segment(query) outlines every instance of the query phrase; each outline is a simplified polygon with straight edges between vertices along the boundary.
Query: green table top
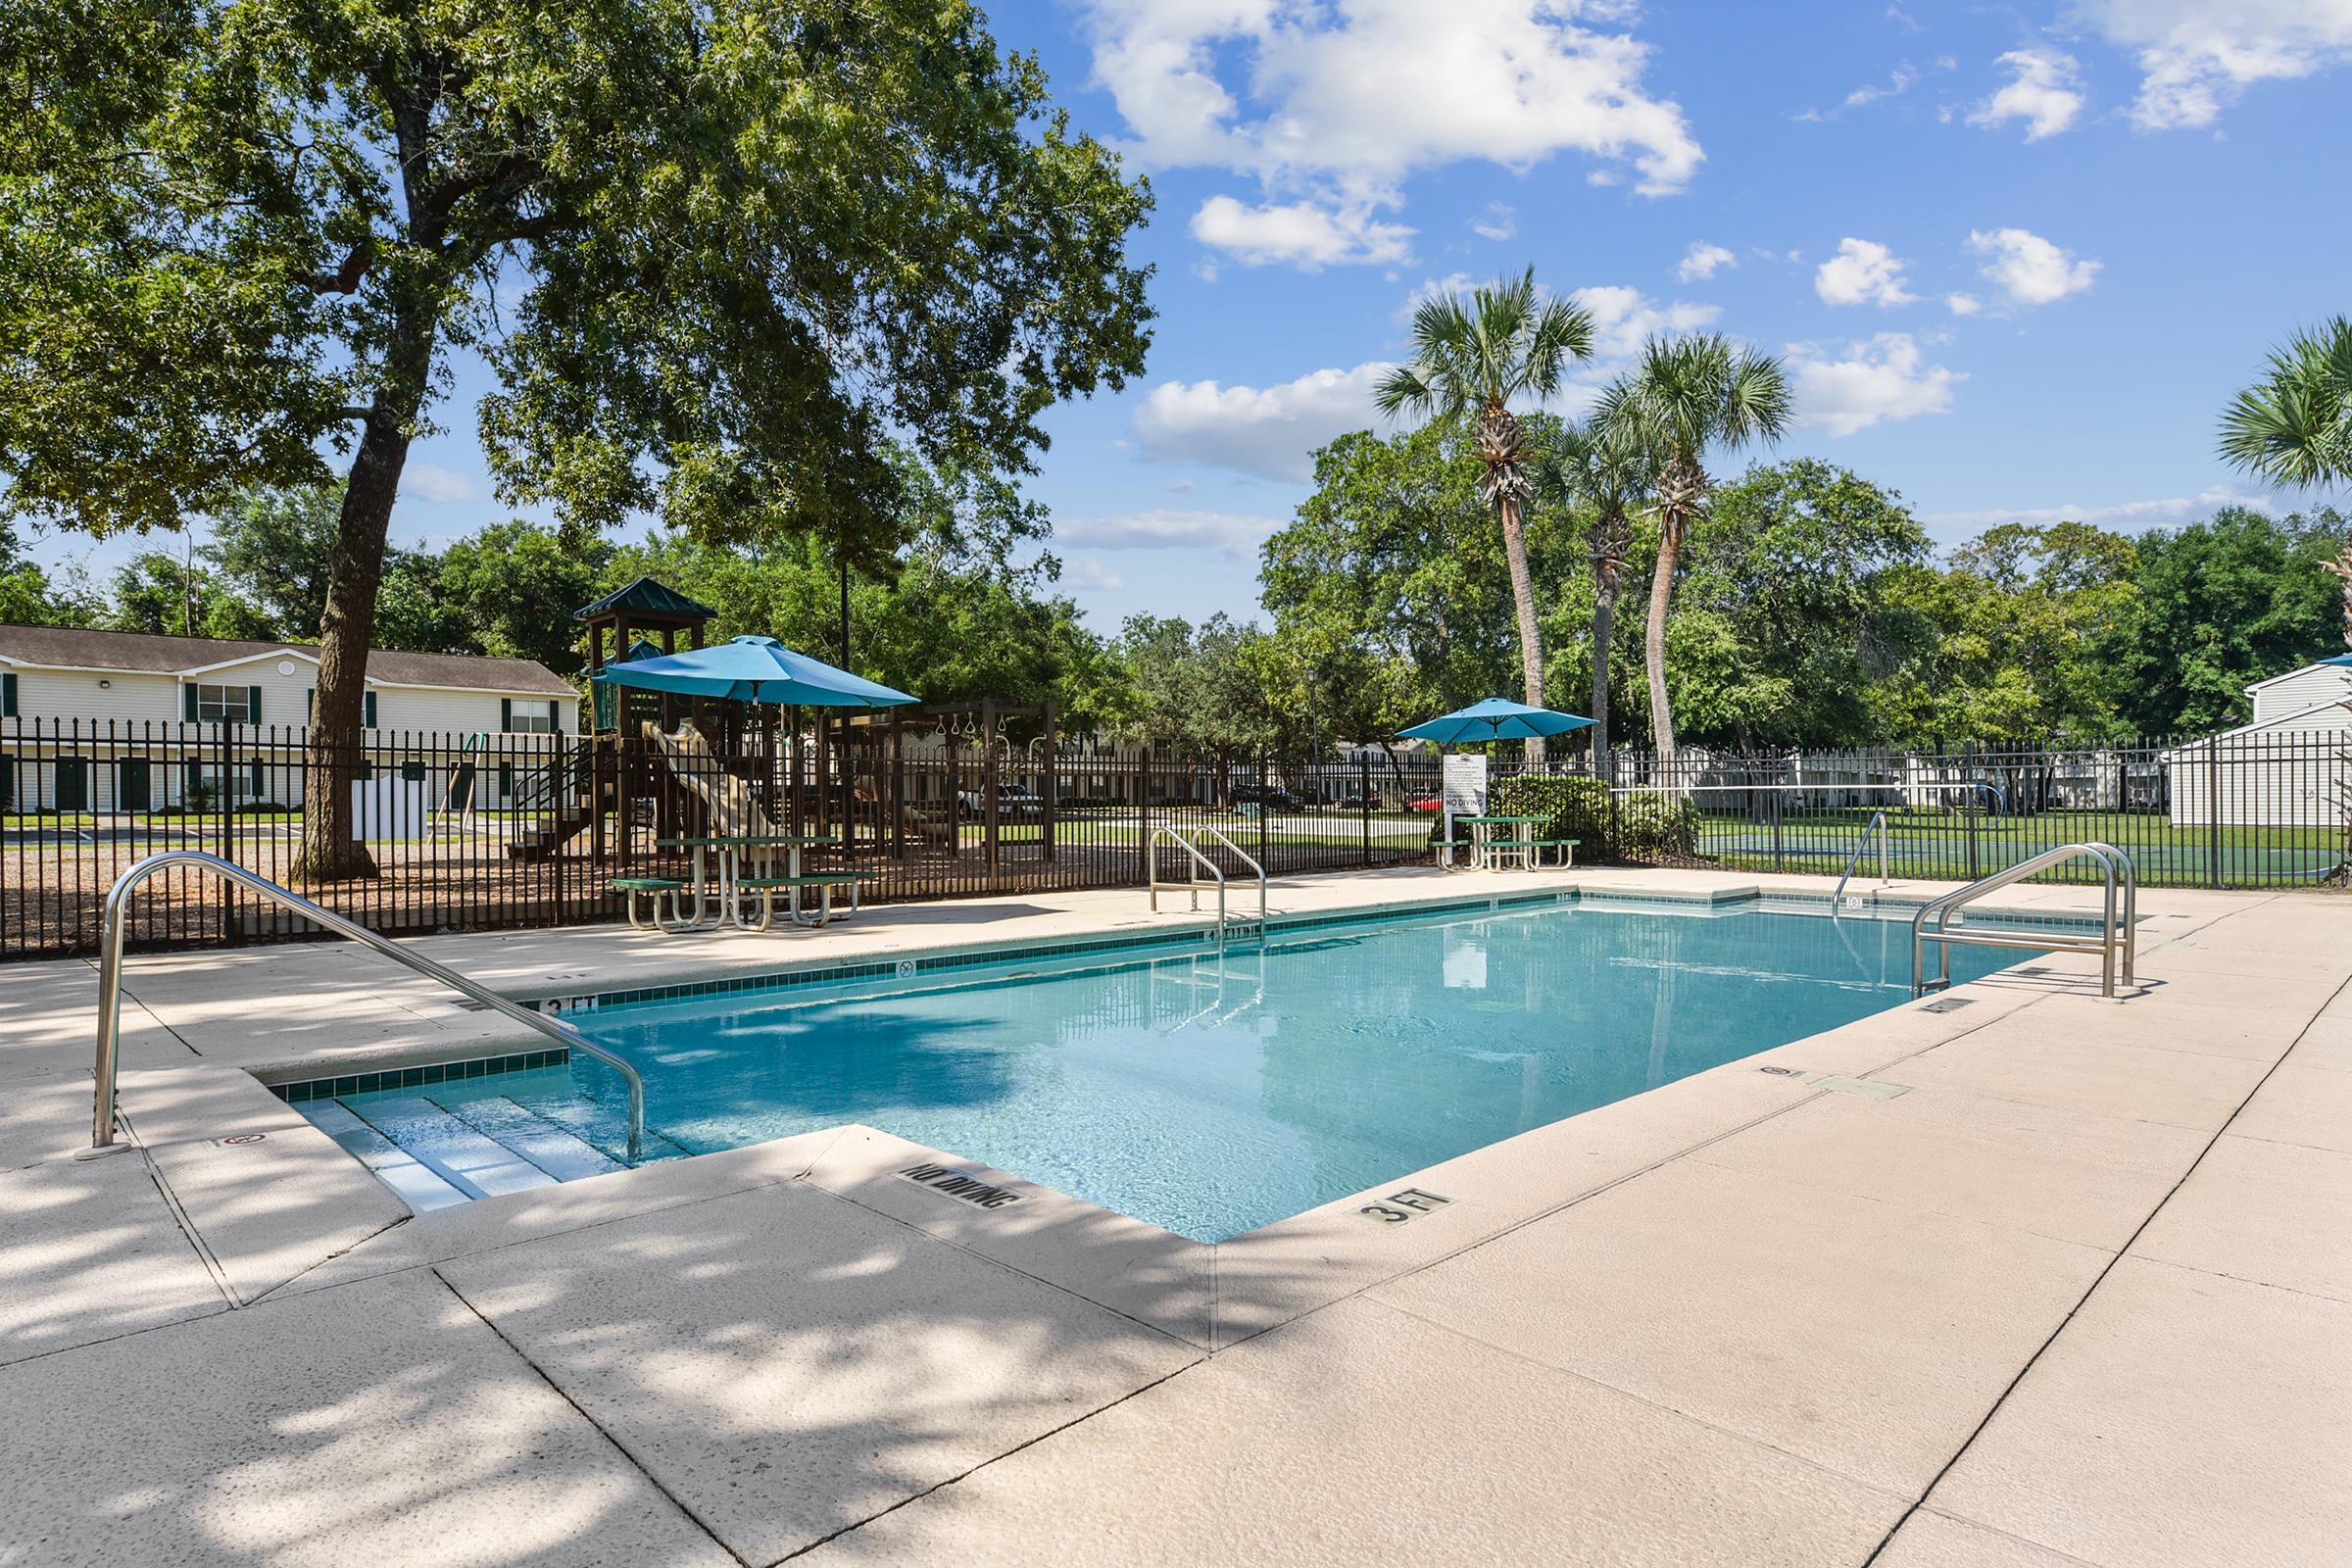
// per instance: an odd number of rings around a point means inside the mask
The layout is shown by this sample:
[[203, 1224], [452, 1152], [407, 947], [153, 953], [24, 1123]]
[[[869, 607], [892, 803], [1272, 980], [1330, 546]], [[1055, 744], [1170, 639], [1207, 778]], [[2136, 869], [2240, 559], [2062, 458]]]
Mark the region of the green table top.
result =
[[1551, 818], [1547, 816], [1527, 816], [1477, 815], [1456, 817], [1457, 820], [1480, 824], [1512, 825], [1548, 822]]
[[663, 838], [656, 841], [659, 848], [698, 848], [824, 847], [836, 845], [840, 841], [830, 837], [780, 835], [760, 836], [713, 836]]

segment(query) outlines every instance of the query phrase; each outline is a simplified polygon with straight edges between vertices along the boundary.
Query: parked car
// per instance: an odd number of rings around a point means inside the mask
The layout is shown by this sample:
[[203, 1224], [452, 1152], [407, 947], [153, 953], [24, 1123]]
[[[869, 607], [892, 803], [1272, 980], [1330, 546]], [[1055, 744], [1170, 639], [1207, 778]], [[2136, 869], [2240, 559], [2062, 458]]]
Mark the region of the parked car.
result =
[[1414, 797], [1409, 803], [1409, 808], [1414, 811], [1431, 814], [1442, 812], [1444, 806], [1443, 796], [1432, 793]]
[[[1043, 819], [1045, 802], [1040, 795], [1025, 786], [1007, 784], [998, 787], [998, 808], [1000, 821], [1033, 821]], [[986, 795], [984, 791], [970, 790], [959, 793], [960, 808], [967, 819], [984, 818], [986, 811]]]
[[1231, 791], [1233, 808], [1238, 810], [1250, 807], [1266, 810], [1306, 810], [1310, 803], [1280, 786], [1236, 785]]

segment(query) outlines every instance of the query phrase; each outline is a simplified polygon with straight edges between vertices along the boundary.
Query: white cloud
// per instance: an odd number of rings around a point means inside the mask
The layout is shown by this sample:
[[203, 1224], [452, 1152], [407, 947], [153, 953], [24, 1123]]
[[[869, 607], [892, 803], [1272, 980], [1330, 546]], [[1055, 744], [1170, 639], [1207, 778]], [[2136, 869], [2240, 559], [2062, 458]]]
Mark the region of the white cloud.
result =
[[[1138, 513], [1057, 521], [1054, 535], [1057, 543], [1077, 545], [1088, 551], [1180, 550], [1211, 553], [1235, 560], [1252, 559], [1261, 543], [1284, 524], [1276, 518], [1211, 512], [1159, 509]], [[1080, 581], [1065, 570], [1064, 581], [1080, 587], [1116, 588], [1124, 584], [1101, 560], [1080, 556], [1069, 564], [1097, 574], [1098, 581]]]
[[1927, 365], [1920, 344], [1910, 334], [1889, 332], [1847, 346], [1843, 358], [1831, 358], [1814, 344], [1791, 344], [1786, 353], [1797, 423], [1840, 438], [1882, 421], [1899, 421], [1920, 416], [1949, 412], [1953, 387], [1965, 373]]
[[1677, 105], [1642, 90], [1650, 49], [1626, 30], [1633, 7], [1608, 0], [1336, 0], [1314, 6], [1279, 0], [1081, 0], [1097, 83], [1109, 92], [1133, 134], [1132, 151], [1149, 167], [1211, 166], [1258, 175], [1272, 190], [1329, 189], [1356, 197], [1392, 196], [1411, 172], [1473, 159], [1523, 170], [1566, 150], [1632, 167], [1644, 193], [1674, 192], [1688, 183], [1704, 156]]
[[1902, 94], [1919, 79], [1919, 74], [1906, 63], [1892, 72], [1886, 85], [1866, 85], [1849, 92], [1842, 101], [1843, 108], [1859, 108], [1879, 100]]
[[2352, 59], [2352, 0], [2077, 0], [2069, 20], [2132, 52], [2143, 75], [2132, 118], [2145, 129], [2207, 125], [2247, 87], [2257, 82], [2312, 75]]
[[1194, 237], [1250, 267], [1283, 262], [1313, 271], [1332, 265], [1394, 265], [1409, 260], [1412, 228], [1373, 220], [1370, 208], [1329, 209], [1309, 201], [1250, 207], [1226, 194], [1206, 200], [1190, 222]]
[[485, 492], [480, 483], [471, 476], [427, 463], [411, 460], [404, 465], [398, 488], [400, 498], [428, 503], [463, 503], [480, 500]]
[[1912, 303], [1917, 299], [1903, 288], [1903, 272], [1907, 264], [1892, 254], [1889, 248], [1880, 243], [1849, 237], [1841, 239], [1837, 256], [1821, 264], [1815, 274], [1815, 291], [1824, 302], [1837, 306], [1870, 304], [1887, 308]]
[[1604, 363], [1626, 359], [1638, 354], [1646, 337], [1685, 334], [1715, 322], [1722, 313], [1717, 306], [1678, 301], [1662, 307], [1632, 286], [1595, 286], [1576, 289], [1568, 297], [1587, 311], [1593, 319], [1593, 361]]
[[1472, 221], [1470, 226], [1476, 234], [1491, 241], [1500, 242], [1514, 237], [1517, 231], [1515, 209], [1507, 204], [1497, 201], [1489, 203], [1480, 217]]
[[2090, 288], [2103, 264], [2082, 259], [2051, 241], [2023, 228], [2012, 227], [1989, 231], [1971, 231], [1968, 243], [1971, 251], [1987, 259], [1980, 274], [2000, 287], [2012, 303], [2029, 306], [2048, 304]]
[[1421, 305], [1431, 299], [1447, 294], [1463, 295], [1477, 286], [1469, 273], [1457, 270], [1443, 277], [1427, 278], [1410, 291], [1391, 318], [1397, 324], [1409, 323]]
[[2237, 491], [2226, 485], [2209, 488], [2195, 495], [2093, 506], [2053, 506], [1946, 512], [1925, 515], [1921, 520], [1934, 527], [1978, 529], [2009, 522], [2039, 524], [2070, 520], [2100, 525], [2134, 523], [2154, 526], [2194, 520], [2226, 506], [2239, 506], [2270, 513], [2276, 509], [2271, 496]]
[[1983, 311], [1983, 304], [1975, 295], [1964, 292], [1955, 292], [1945, 295], [1945, 302], [1952, 315], [1960, 317], [1974, 317]]
[[2027, 122], [2026, 140], [2032, 142], [2062, 132], [2072, 125], [2083, 107], [2079, 63], [2074, 57], [2054, 49], [2026, 48], [2001, 55], [1997, 63], [2010, 69], [2012, 79], [1970, 112], [1968, 122], [1981, 127], [1996, 127], [2013, 119]]
[[1097, 556], [1081, 555], [1065, 559], [1058, 585], [1072, 590], [1112, 592], [1124, 589], [1124, 578]]
[[1393, 367], [1373, 361], [1349, 369], [1326, 368], [1272, 387], [1225, 386], [1214, 380], [1163, 382], [1152, 389], [1133, 417], [1135, 437], [1148, 457], [1164, 464], [1195, 463], [1289, 482], [1302, 482], [1312, 477], [1312, 451], [1340, 435], [1381, 422], [1372, 398], [1378, 379]]
[[1679, 280], [1687, 282], [1711, 278], [1718, 270], [1727, 267], [1736, 268], [1738, 264], [1735, 254], [1724, 247], [1705, 242], [1692, 242], [1675, 270]]

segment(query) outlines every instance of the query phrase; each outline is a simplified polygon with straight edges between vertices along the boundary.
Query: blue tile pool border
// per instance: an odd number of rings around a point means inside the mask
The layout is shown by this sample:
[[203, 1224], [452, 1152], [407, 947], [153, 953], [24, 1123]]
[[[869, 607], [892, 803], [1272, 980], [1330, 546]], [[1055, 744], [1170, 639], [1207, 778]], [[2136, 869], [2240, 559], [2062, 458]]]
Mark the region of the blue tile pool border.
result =
[[556, 1048], [418, 1066], [380, 1069], [266, 1086], [278, 1100], [295, 1104], [379, 1091], [417, 1088], [515, 1072], [568, 1065], [570, 1054], [568, 1048]]

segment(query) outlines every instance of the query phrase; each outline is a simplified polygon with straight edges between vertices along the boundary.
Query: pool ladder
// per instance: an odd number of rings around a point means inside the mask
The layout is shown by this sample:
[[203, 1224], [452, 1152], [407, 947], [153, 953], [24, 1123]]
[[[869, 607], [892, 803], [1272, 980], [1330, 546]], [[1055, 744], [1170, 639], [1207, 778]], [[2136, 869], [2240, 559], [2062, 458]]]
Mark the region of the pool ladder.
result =
[[590, 1041], [574, 1026], [518, 1004], [453, 970], [218, 856], [198, 851], [174, 850], [151, 855], [125, 869], [111, 887], [103, 904], [93, 1114], [93, 1147], [102, 1151], [116, 1144], [118, 1118], [116, 1085], [120, 1054], [120, 1005], [125, 915], [130, 895], [153, 874], [175, 863], [203, 870], [244, 887], [336, 934], [363, 944], [405, 967], [447, 986], [504, 1017], [616, 1070], [629, 1095], [627, 1158], [632, 1165], [643, 1159], [645, 1111], [642, 1077], [628, 1061]]
[[1833, 918], [1838, 918], [1846, 906], [1845, 890], [1865, 851], [1875, 837], [1879, 849], [1880, 884], [1882, 888], [1891, 884], [1886, 838], [1886, 820], [1885, 810], [1875, 812], [1846, 863], [1834, 894], [1832, 903]]
[[[1968, 945], [2035, 951], [2099, 953], [2102, 957], [2102, 997], [2115, 999], [2119, 964], [2123, 985], [2134, 986], [2136, 914], [2135, 874], [2130, 856], [2113, 845], [2083, 841], [2054, 848], [1921, 905], [1912, 919], [1913, 960], [1912, 994], [1916, 998], [1950, 987], [1949, 948]], [[2102, 921], [2098, 934], [1960, 926], [1963, 908], [1977, 900], [2041, 871], [2080, 858], [2090, 858], [2100, 865], [2104, 892]], [[1938, 973], [1932, 979], [1926, 974], [1926, 945], [1932, 942], [1938, 945]]]
[[[1162, 888], [1188, 890], [1193, 910], [1199, 910], [1202, 869], [1208, 872], [1215, 886], [1217, 903], [1216, 941], [1221, 951], [1235, 928], [1246, 931], [1252, 923], [1228, 916], [1227, 880], [1223, 869], [1200, 848], [1196, 838], [1206, 834], [1255, 874], [1259, 906], [1253, 930], [1262, 943], [1265, 936], [1267, 913], [1267, 878], [1261, 865], [1215, 826], [1202, 825], [1188, 828], [1165, 824], [1153, 828], [1146, 844], [1147, 875], [1151, 909], [1157, 911], [1157, 897]], [[1157, 849], [1163, 840], [1185, 851], [1189, 860], [1187, 880], [1161, 880], [1157, 874]]]

